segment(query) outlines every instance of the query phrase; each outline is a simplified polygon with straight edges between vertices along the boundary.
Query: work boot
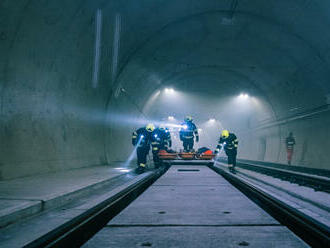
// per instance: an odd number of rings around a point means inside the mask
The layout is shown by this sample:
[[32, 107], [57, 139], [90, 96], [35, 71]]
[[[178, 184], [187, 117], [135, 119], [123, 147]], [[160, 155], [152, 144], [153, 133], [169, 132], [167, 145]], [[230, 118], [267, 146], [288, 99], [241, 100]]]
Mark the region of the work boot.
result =
[[135, 173], [138, 174], [140, 174], [144, 172], [144, 168], [143, 168], [139, 166], [135, 169]]
[[146, 165], [142, 163], [141, 162], [137, 168], [136, 168], [135, 172], [138, 174], [140, 174], [144, 172], [145, 170]]

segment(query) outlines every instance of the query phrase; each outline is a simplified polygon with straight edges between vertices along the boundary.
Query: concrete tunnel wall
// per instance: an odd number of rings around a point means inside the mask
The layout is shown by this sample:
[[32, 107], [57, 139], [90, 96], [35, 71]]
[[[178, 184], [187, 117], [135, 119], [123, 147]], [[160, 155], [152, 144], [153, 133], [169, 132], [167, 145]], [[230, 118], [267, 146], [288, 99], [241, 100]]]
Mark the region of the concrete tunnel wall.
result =
[[[310, 167], [329, 169], [329, 129], [330, 115], [328, 109], [330, 89], [329, 23], [330, 4], [326, 1], [265, 1], [261, 0], [217, 1], [147, 1], [65, 1], [3, 0], [0, 4], [0, 51], [1, 119], [0, 180], [48, 172], [126, 160], [132, 149], [130, 142], [131, 130], [142, 124], [139, 120], [161, 118], [159, 109], [145, 108], [153, 93], [169, 85], [181, 90], [195, 90], [198, 94], [201, 85], [209, 82], [211, 91], [202, 89], [204, 95], [222, 101], [243, 91], [257, 98], [265, 107], [252, 115], [238, 120], [229, 116], [224, 117], [226, 109], [212, 110], [227, 128], [234, 130], [240, 137], [239, 157], [276, 162], [286, 162], [284, 140], [289, 131], [293, 131], [297, 142], [293, 163]], [[96, 15], [98, 10], [102, 11], [99, 77], [97, 82], [93, 81], [95, 49]], [[208, 104], [204, 112], [201, 106], [196, 113], [189, 113], [202, 121], [209, 108]], [[116, 44], [116, 31], [119, 38]]]

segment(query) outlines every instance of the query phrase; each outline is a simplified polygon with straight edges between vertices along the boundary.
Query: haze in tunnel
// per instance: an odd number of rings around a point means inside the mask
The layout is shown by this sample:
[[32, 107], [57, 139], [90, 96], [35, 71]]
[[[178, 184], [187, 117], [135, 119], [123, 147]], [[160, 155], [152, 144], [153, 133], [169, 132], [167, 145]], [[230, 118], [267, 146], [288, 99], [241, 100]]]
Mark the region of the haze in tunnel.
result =
[[[230, 0], [184, 1], [159, 0], [124, 1], [45, 1], [23, 0], [17, 1], [3, 0], [0, 4], [0, 97], [1, 123], [0, 178], [5, 179], [127, 160], [133, 150], [131, 143], [131, 132], [150, 120], [159, 121], [172, 116], [181, 121], [186, 114], [191, 114], [202, 129], [200, 145], [214, 146], [221, 128], [227, 128], [238, 134], [240, 142], [238, 158], [286, 163], [285, 139], [291, 130], [297, 141], [293, 164], [307, 167], [329, 169], [330, 125], [329, 107], [330, 89], [329, 23], [330, 3], [322, 0], [314, 1], [303, 0], [289, 1], [239, 0], [236, 5]], [[174, 87], [177, 97], [171, 100], [164, 93], [164, 89]], [[215, 118], [218, 128], [206, 127], [209, 118]], [[237, 97], [242, 93], [249, 94], [249, 98], [242, 101]]]

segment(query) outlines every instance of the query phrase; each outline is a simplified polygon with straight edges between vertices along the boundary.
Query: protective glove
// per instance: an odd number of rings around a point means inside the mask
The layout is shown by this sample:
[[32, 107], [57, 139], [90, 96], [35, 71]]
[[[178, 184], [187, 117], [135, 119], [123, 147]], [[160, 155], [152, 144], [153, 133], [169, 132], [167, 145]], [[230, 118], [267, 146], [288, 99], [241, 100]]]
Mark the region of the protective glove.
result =
[[214, 152], [216, 154], [218, 154], [220, 151], [221, 150], [217, 148]]
[[198, 141], [199, 143], [199, 136], [197, 136], [195, 138], [197, 143]]

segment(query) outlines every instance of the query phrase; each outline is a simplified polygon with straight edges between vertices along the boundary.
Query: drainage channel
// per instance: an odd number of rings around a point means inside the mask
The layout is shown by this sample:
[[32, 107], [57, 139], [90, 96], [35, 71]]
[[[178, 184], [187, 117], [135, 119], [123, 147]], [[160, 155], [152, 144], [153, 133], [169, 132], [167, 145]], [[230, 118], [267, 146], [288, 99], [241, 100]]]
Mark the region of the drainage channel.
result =
[[316, 221], [312, 218], [302, 213], [298, 210], [292, 207], [264, 192], [253, 185], [240, 179], [234, 175], [218, 167], [210, 166], [210, 168], [222, 176], [238, 189], [282, 224], [286, 226], [293, 232], [303, 240], [307, 243], [313, 247], [328, 247], [330, 243], [330, 232], [329, 227], [322, 224]]
[[116, 194], [101, 203], [46, 234], [23, 247], [27, 248], [44, 247], [79, 247], [91, 238], [96, 233], [101, 229], [115, 216], [125, 208], [161, 176], [169, 169], [164, 167], [155, 171], [148, 172], [141, 175], [141, 180], [138, 180], [127, 187], [122, 189]]

